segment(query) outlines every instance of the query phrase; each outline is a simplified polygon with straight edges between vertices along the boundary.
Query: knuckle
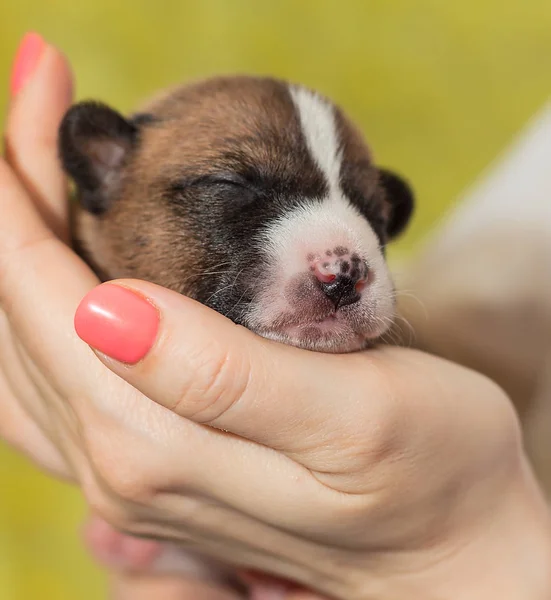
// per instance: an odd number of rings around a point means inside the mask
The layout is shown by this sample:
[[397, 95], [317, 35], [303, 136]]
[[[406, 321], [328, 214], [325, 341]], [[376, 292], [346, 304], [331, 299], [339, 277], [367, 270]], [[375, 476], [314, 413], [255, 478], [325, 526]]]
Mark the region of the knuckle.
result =
[[393, 429], [382, 424], [369, 423], [364, 420], [363, 427], [356, 426], [355, 431], [349, 430], [346, 436], [339, 439], [338, 461], [334, 462], [334, 469], [344, 476], [357, 476], [361, 479], [365, 478], [366, 473], [370, 473], [371, 481], [378, 471], [383, 473], [388, 471], [388, 464], [399, 460], [402, 448], [399, 435]]
[[135, 523], [132, 515], [127, 506], [123, 505], [107, 492], [101, 483], [93, 477], [88, 477], [86, 481], [81, 482], [81, 487], [87, 504], [91, 512], [97, 515], [116, 528], [122, 530], [130, 531]]
[[4, 159], [0, 158], [0, 189], [5, 185], [9, 184], [10, 179], [13, 175], [12, 170]]
[[342, 453], [349, 471], [362, 472], [373, 469], [374, 467], [388, 462], [394, 459], [399, 451], [400, 446], [396, 430], [379, 424], [368, 426], [361, 432], [357, 432], [347, 437], [343, 444]]
[[129, 464], [124, 461], [118, 461], [117, 466], [108, 469], [104, 469], [101, 475], [102, 482], [111, 492], [111, 493], [124, 502], [133, 503], [145, 503], [152, 496], [152, 487], [145, 476], [135, 464]]
[[194, 356], [191, 362], [193, 366], [180, 389], [172, 409], [176, 413], [191, 419], [196, 422], [204, 424], [214, 425], [243, 398], [249, 386], [250, 374], [250, 365], [244, 354], [218, 347], [218, 348], [206, 348]]
[[396, 474], [396, 467], [389, 468], [389, 465], [396, 465], [403, 457], [403, 445], [400, 433], [388, 424], [377, 422], [372, 414], [356, 414], [353, 423], [349, 421], [326, 439], [325, 444], [314, 449], [315, 460], [309, 459], [318, 479], [327, 486], [346, 494], [361, 494], [388, 487], [389, 481]]
[[100, 439], [88, 440], [87, 453], [89, 460], [93, 483], [91, 491], [107, 497], [113, 501], [127, 505], [149, 504], [156, 491], [155, 478], [151, 476], [143, 461], [139, 461], [141, 454], [127, 452], [123, 453], [109, 442], [106, 443]]
[[109, 475], [105, 478], [105, 473], [99, 474], [92, 469], [86, 476], [85, 481], [81, 481], [81, 486], [87, 503], [92, 513], [96, 514], [116, 528], [122, 531], [133, 532], [140, 524], [144, 514], [148, 514], [150, 505], [145, 496], [140, 495], [143, 489], [139, 483], [137, 489], [133, 483], [113, 481]]
[[491, 421], [491, 427], [486, 428], [485, 437], [487, 447], [493, 446], [496, 454], [504, 458], [515, 458], [523, 455], [523, 439], [521, 422], [513, 404], [500, 386], [486, 376], [477, 374], [479, 378], [480, 396], [484, 398], [488, 413], [487, 419]]
[[20, 433], [21, 429], [20, 424], [17, 419], [13, 419], [13, 415], [7, 414], [3, 410], [0, 421], [0, 438], [2, 442], [19, 453], [27, 454], [27, 445], [24, 439]]
[[8, 164], [0, 158], [0, 213], [10, 215], [19, 215], [10, 223], [11, 227], [4, 226], [0, 239], [0, 280], [3, 284], [4, 277], [12, 270], [16, 270], [19, 277], [21, 266], [17, 264], [16, 256], [27, 249], [34, 249], [53, 238], [51, 232], [45, 227], [40, 219], [35, 219], [36, 213], [34, 208], [30, 205], [26, 205], [21, 201], [25, 194], [20, 182]]
[[48, 122], [43, 123], [47, 126], [37, 127], [28, 117], [27, 111], [23, 110], [23, 106], [14, 106], [7, 120], [4, 136], [4, 140], [6, 148], [6, 154], [10, 163], [18, 165], [23, 162], [23, 154], [27, 155], [30, 152], [36, 151], [42, 153], [46, 152], [55, 156], [57, 146], [58, 136], [57, 128]]
[[371, 378], [371, 401], [366, 403], [356, 414], [353, 422], [349, 423], [347, 435], [342, 441], [342, 451], [346, 459], [348, 467], [357, 471], [368, 469], [396, 459], [396, 455], [400, 453], [402, 448], [402, 437], [406, 423], [404, 423], [405, 415], [399, 403], [393, 401], [391, 392], [387, 388], [383, 381], [377, 383], [376, 378]]
[[80, 486], [85, 500], [92, 512], [97, 514], [109, 522], [116, 522], [121, 520], [122, 511], [119, 505], [115, 502], [111, 496], [92, 471], [85, 475], [80, 477]]
[[34, 252], [36, 256], [39, 256], [43, 247], [53, 240], [49, 233], [43, 232], [27, 239], [18, 239], [19, 236], [10, 235], [8, 239], [0, 240], [0, 303], [4, 308], [8, 309], [10, 304], [10, 298], [9, 294], [11, 287], [10, 283], [14, 277], [20, 278], [22, 267], [20, 259], [25, 252]]

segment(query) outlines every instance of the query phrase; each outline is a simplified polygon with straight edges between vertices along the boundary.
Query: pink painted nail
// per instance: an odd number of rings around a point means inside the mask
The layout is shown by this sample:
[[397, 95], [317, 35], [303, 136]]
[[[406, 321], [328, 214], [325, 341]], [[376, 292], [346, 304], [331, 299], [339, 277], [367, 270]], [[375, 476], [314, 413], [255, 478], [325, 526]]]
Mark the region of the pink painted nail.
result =
[[11, 96], [15, 96], [22, 88], [34, 70], [46, 46], [44, 39], [39, 34], [32, 32], [28, 32], [23, 38], [19, 46], [13, 65], [10, 86]]
[[153, 305], [138, 293], [122, 286], [111, 284], [104, 284], [97, 287], [85, 296], [76, 311], [74, 322], [76, 331], [79, 337], [93, 348], [120, 362], [134, 364], [146, 356], [153, 345], [159, 328], [159, 313]]

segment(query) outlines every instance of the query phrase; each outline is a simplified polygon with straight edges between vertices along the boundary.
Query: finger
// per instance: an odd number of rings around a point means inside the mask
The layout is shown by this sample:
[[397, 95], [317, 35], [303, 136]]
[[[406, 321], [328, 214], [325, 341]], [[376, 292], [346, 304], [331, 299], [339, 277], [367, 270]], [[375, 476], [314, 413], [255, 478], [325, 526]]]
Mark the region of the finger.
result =
[[305, 593], [304, 588], [286, 580], [276, 578], [263, 573], [249, 572], [246, 571], [239, 574], [241, 579], [248, 585], [250, 594], [250, 600], [289, 600], [296, 597], [296, 593]]
[[24, 351], [17, 342], [12, 333], [9, 322], [4, 312], [0, 310], [0, 363], [6, 383], [11, 389], [14, 397], [28, 416], [46, 436], [51, 432], [50, 415], [28, 373], [25, 368], [23, 355]]
[[[389, 487], [398, 470], [413, 481], [416, 471], [409, 466], [418, 454], [433, 456], [436, 469], [442, 448], [457, 448], [456, 459], [467, 463], [464, 432], [487, 432], [480, 438], [505, 447], [519, 430], [510, 406], [492, 382], [454, 364], [409, 349], [385, 348], [352, 355], [332, 355], [309, 352], [265, 340], [196, 302], [151, 283], [128, 280], [104, 284], [91, 291], [79, 306], [74, 322], [79, 336], [97, 350], [98, 357], [110, 369], [154, 401], [190, 421], [211, 426], [240, 437], [234, 439], [221, 432], [217, 448], [219, 459], [209, 463], [209, 469], [236, 460], [240, 443], [256, 442], [258, 462], [262, 450], [272, 453], [265, 464], [272, 464], [271, 480], [296, 477], [302, 484], [311, 483], [300, 468], [313, 471], [316, 479], [332, 489], [356, 494]], [[259, 468], [258, 480], [264, 483], [267, 478]], [[245, 489], [234, 484], [235, 495]], [[221, 476], [221, 481], [230, 481], [230, 476]], [[245, 464], [242, 472], [250, 475]]]
[[4, 376], [0, 372], [0, 439], [31, 459], [33, 463], [58, 478], [71, 481], [71, 473], [61, 454], [35, 423], [25, 412], [13, 394]]
[[12, 335], [6, 315], [0, 309], [0, 438], [28, 456], [36, 464], [58, 478], [71, 480], [71, 471], [67, 462], [52, 440], [52, 430], [49, 415], [25, 371], [22, 361], [24, 350], [18, 347]]
[[261, 584], [259, 585], [251, 586], [249, 600], [330, 600], [328, 597], [319, 595], [305, 590], [295, 591], [289, 591], [283, 588]]
[[[41, 371], [49, 373], [58, 384], [70, 385], [77, 390], [85, 372], [90, 369], [93, 378], [94, 362], [87, 352], [83, 353], [74, 333], [72, 324], [74, 312], [80, 300], [98, 281], [94, 274], [76, 254], [57, 238], [53, 234], [40, 217], [21, 184], [6, 162], [0, 159], [0, 213], [3, 217], [0, 221], [0, 304], [6, 313], [17, 336]], [[67, 361], [74, 365], [78, 364], [82, 369], [66, 369]], [[80, 354], [81, 362], [75, 361]]]
[[[23, 70], [30, 70], [23, 85], [16, 93], [12, 100], [7, 120], [6, 139], [6, 150], [7, 160], [32, 196], [40, 213], [48, 225], [60, 236], [66, 237], [68, 208], [66, 180], [59, 162], [57, 152], [57, 141], [58, 127], [65, 112], [71, 103], [73, 91], [72, 75], [67, 60], [56, 48], [47, 44], [36, 34], [30, 34], [24, 38], [14, 64], [15, 76]], [[34, 53], [34, 61], [25, 63], [29, 45]]]
[[0, 243], [0, 268], [4, 277], [4, 270], [9, 268], [13, 252], [38, 244], [53, 237], [52, 233], [45, 224], [33, 205], [27, 193], [13, 171], [4, 160], [0, 159], [0, 210], [2, 217], [0, 225], [1, 230]]
[[200, 582], [190, 581], [175, 577], [164, 577], [147, 575], [127, 574], [119, 574], [114, 576], [110, 596], [110, 600], [155, 600], [159, 598], [166, 600], [240, 600], [244, 599], [232, 592]]
[[67, 444], [62, 442], [62, 438], [66, 437], [54, 408], [61, 400], [46, 377], [39, 371], [18, 339], [13, 336], [9, 322], [4, 311], [0, 310], [0, 374], [5, 392], [5, 404], [0, 406], [0, 413], [10, 410], [12, 414], [19, 415], [26, 422], [15, 429], [5, 415], [3, 423], [7, 430], [0, 430], [0, 436], [26, 454], [38, 465], [58, 477], [68, 480], [74, 480], [75, 469], [72, 465], [73, 461], [66, 451]]
[[177, 576], [190, 582], [201, 582], [237, 591], [243, 590], [243, 585], [236, 577], [234, 571], [228, 567], [205, 557], [194, 554], [172, 542], [163, 542], [131, 536], [117, 530], [100, 517], [93, 515], [86, 524], [83, 534], [85, 544], [96, 561], [111, 570], [130, 572], [135, 574], [166, 575]]
[[[377, 393], [375, 376], [357, 385], [358, 361], [366, 371], [371, 359], [364, 356], [348, 357], [313, 353], [266, 341], [211, 310], [183, 296], [146, 282], [126, 281], [119, 285], [105, 284], [92, 291], [81, 303], [75, 318], [76, 331], [82, 339], [104, 354], [99, 358], [111, 369], [156, 402], [193, 421], [225, 430], [275, 449], [288, 451], [327, 444], [336, 433], [346, 429], [360, 416], [361, 398], [373, 398], [371, 405], [375, 405], [384, 394]], [[366, 420], [361, 433], [366, 434]]]
[[163, 550], [161, 542], [133, 537], [118, 531], [101, 518], [93, 515], [86, 524], [83, 534], [85, 544], [90, 552], [97, 562], [111, 569], [127, 570], [135, 572], [151, 571], [154, 563]]

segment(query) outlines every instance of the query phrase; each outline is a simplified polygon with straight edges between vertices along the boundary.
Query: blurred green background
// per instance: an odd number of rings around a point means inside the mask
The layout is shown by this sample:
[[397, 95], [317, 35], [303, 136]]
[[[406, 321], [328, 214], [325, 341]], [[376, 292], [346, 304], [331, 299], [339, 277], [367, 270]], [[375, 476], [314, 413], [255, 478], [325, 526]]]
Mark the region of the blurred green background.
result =
[[[412, 179], [420, 204], [413, 226], [394, 252], [407, 253], [450, 205], [458, 193], [478, 175], [551, 94], [551, 1], [464, 0], [456, 3], [443, 0], [342, 0], [338, 2], [319, 0], [158, 0], [121, 0], [86, 2], [71, 0], [4, 0], [0, 5], [0, 81], [5, 82], [0, 99], [0, 115], [5, 114], [10, 63], [21, 35], [32, 28], [67, 52], [76, 73], [78, 98], [95, 97], [128, 111], [157, 88], [190, 78], [223, 72], [243, 72], [272, 74], [301, 82], [319, 89], [340, 103], [364, 129], [380, 163], [390, 165]], [[85, 510], [75, 492], [36, 473], [27, 463], [0, 446], [0, 600], [65, 600], [105, 598], [105, 579], [87, 559], [76, 534]]]

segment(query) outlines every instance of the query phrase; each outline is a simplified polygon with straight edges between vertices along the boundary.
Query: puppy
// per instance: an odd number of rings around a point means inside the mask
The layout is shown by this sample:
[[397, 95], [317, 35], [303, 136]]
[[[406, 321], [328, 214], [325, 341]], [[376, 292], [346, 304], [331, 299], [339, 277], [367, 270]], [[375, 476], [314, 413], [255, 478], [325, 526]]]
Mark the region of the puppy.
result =
[[74, 232], [78, 250], [102, 280], [126, 277], [145, 279], [192, 297], [264, 337], [315, 351], [348, 352], [365, 348], [389, 329], [394, 317], [394, 288], [385, 259], [385, 245], [405, 229], [413, 210], [413, 194], [408, 184], [394, 173], [377, 167], [359, 131], [338, 107], [319, 94], [304, 87], [269, 78], [239, 76], [214, 78], [171, 90], [149, 103], [143, 110], [127, 119], [102, 103], [84, 102], [71, 107], [60, 127], [59, 150], [63, 166], [76, 185], [78, 202], [75, 208]]

